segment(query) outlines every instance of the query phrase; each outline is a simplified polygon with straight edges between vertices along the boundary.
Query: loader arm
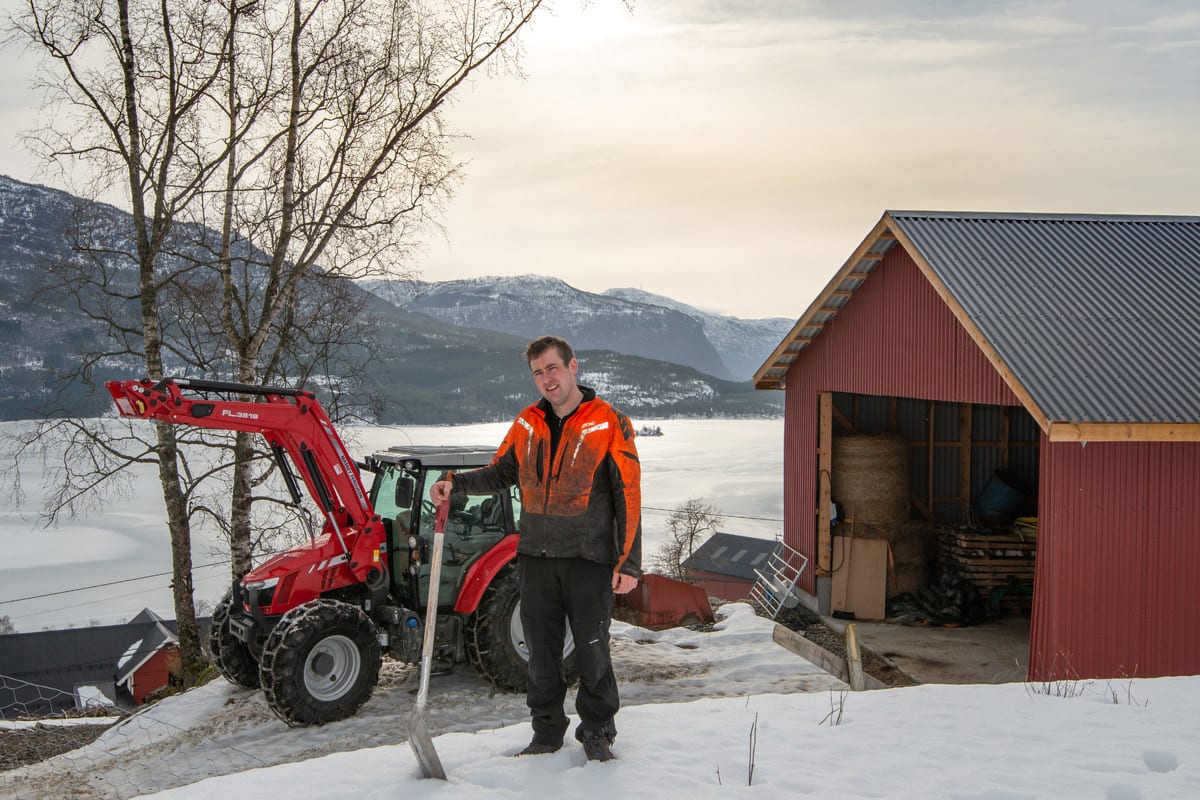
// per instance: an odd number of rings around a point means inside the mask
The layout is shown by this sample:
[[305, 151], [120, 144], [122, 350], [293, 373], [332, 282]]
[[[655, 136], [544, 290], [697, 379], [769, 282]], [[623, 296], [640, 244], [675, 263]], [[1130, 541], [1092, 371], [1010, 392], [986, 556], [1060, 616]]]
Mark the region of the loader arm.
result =
[[[286, 451], [311, 495], [325, 514], [327, 527], [342, 540], [342, 531], [348, 528], [361, 531], [369, 527], [374, 514], [354, 461], [313, 392], [302, 390], [180, 378], [166, 378], [157, 382], [147, 379], [105, 382], [121, 416], [221, 430], [244, 431], [261, 435], [278, 457], [279, 449]], [[256, 397], [253, 401], [214, 399], [208, 393], [240, 394]], [[202, 397], [184, 396], [185, 389]]]

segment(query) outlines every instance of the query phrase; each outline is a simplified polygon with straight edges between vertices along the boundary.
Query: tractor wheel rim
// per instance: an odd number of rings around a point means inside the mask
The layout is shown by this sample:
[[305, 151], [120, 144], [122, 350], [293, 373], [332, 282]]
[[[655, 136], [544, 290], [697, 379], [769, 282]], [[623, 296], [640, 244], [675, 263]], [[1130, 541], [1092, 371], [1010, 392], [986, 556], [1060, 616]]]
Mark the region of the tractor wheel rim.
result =
[[321, 640], [309, 653], [304, 665], [303, 679], [306, 690], [314, 698], [321, 701], [332, 701], [341, 698], [355, 684], [361, 669], [361, 660], [358, 648], [352, 640], [343, 635], [334, 635]]
[[[528, 662], [530, 658], [530, 653], [525, 637], [520, 614], [520, 600], [515, 605], [510, 620], [509, 631], [511, 644], [523, 660]], [[575, 649], [572, 631], [568, 623], [565, 627], [565, 632], [563, 654], [564, 658], [570, 655]]]

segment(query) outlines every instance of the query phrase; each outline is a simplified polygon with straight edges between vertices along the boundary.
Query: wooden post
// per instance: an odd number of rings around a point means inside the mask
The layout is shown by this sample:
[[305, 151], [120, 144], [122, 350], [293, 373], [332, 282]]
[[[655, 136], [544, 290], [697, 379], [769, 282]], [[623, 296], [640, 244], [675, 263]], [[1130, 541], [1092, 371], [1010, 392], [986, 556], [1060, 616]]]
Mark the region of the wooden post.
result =
[[848, 683], [853, 691], [862, 691], [865, 687], [864, 675], [861, 656], [856, 634], [856, 629], [854, 623], [850, 623], [845, 626], [845, 639], [847, 658], [846, 658], [849, 677]]
[[1002, 415], [1001, 448], [1000, 459], [1001, 469], [1006, 470], [1008, 467], [1009, 458], [1011, 414], [1011, 408], [1007, 406], [1002, 408]]
[[818, 441], [817, 544], [817, 575], [830, 576], [832, 568], [832, 544], [830, 518], [833, 408], [832, 393], [822, 392], [819, 396]]

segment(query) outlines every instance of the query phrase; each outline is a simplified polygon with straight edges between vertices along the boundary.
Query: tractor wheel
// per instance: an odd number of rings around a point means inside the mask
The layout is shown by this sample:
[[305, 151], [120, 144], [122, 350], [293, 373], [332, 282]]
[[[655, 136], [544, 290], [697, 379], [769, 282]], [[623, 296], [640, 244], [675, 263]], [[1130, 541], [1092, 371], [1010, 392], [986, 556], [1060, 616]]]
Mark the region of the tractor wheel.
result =
[[[527, 689], [529, 652], [525, 639], [520, 614], [519, 584], [515, 568], [509, 568], [496, 577], [486, 591], [476, 611], [469, 620], [465, 637], [470, 660], [479, 672], [501, 690], [523, 692]], [[564, 670], [567, 683], [572, 685], [578, 677], [573, 637], [568, 626], [564, 650]]]
[[256, 690], [260, 686], [259, 667], [248, 646], [230, 631], [227, 623], [231, 612], [233, 601], [232, 594], [226, 594], [214, 609], [209, 632], [209, 644], [215, 663], [228, 681], [239, 687]]
[[277, 715], [291, 726], [318, 725], [352, 716], [370, 697], [377, 683], [381, 660], [381, 651], [375, 626], [366, 613], [357, 606], [329, 599], [318, 599], [292, 609], [280, 619], [267, 639], [260, 662], [260, 678], [268, 704]]

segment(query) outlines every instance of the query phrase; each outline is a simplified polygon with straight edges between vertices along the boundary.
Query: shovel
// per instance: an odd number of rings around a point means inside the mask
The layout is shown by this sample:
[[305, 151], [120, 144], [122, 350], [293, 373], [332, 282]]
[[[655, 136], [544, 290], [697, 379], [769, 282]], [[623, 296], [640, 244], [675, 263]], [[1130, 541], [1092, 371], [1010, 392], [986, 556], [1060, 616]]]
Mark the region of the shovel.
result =
[[448, 500], [438, 506], [435, 517], [434, 535], [430, 562], [431, 566], [424, 631], [419, 689], [416, 702], [409, 721], [409, 743], [420, 766], [423, 778], [447, 779], [443, 768], [427, 728], [425, 710], [427, 702], [436, 627], [441, 567], [445, 525], [451, 505]]

